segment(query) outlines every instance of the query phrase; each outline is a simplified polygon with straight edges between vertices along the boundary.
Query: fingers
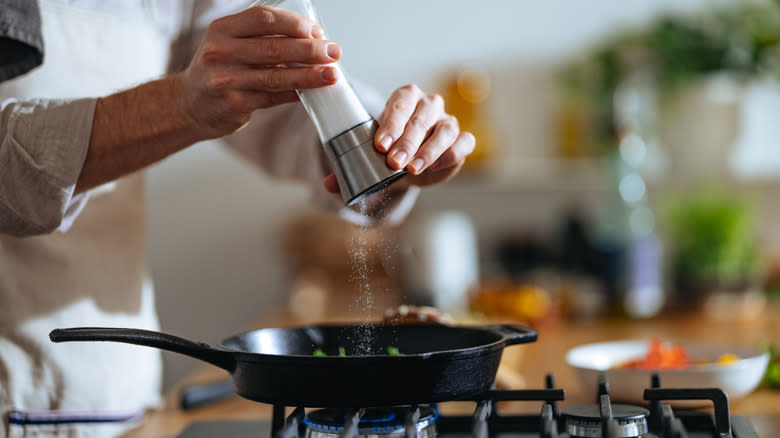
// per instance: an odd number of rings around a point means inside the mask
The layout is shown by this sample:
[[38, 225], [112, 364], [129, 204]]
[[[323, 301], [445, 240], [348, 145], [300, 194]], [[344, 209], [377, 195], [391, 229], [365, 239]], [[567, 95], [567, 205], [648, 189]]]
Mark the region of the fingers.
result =
[[[206, 138], [215, 138], [234, 131], [244, 125], [254, 110], [297, 100], [296, 89], [321, 87], [335, 84], [338, 80], [336, 67], [327, 64], [337, 61], [342, 54], [337, 44], [322, 40], [324, 36], [321, 28], [308, 18], [288, 11], [267, 7], [255, 7], [235, 15], [222, 18], [212, 22], [198, 52], [185, 70], [179, 74], [174, 82], [181, 97], [177, 102], [182, 107], [181, 111], [201, 127]], [[287, 64], [301, 65], [290, 68]]]
[[474, 150], [475, 142], [474, 136], [467, 132], [463, 132], [458, 134], [456, 139], [435, 161], [422, 172], [418, 174], [412, 173], [407, 180], [410, 184], [420, 186], [428, 186], [444, 182], [455, 176], [463, 166], [468, 155]]
[[323, 38], [323, 32], [321, 27], [311, 20], [307, 18], [289, 11], [270, 7], [254, 7], [237, 14], [221, 18], [211, 24], [209, 31], [221, 33], [234, 37], [250, 37], [274, 35], [282, 35], [300, 38]]
[[[393, 168], [400, 169], [406, 167], [417, 153], [419, 147], [442, 117], [444, 113], [444, 105], [441, 97], [434, 94], [423, 95], [417, 86], [407, 86], [398, 90], [390, 100], [383, 116], [381, 127], [377, 134], [378, 142], [380, 150], [389, 143], [388, 139], [397, 139], [388, 153], [388, 162]], [[432, 146], [439, 145], [435, 141]]]
[[419, 88], [413, 85], [408, 85], [395, 91], [386, 104], [385, 109], [379, 121], [380, 127], [376, 133], [375, 142], [381, 152], [388, 152], [391, 146], [403, 133], [408, 121], [416, 109], [419, 101], [423, 94]]
[[465, 161], [468, 155], [469, 155], [475, 150], [475, 138], [470, 132], [461, 132], [458, 136], [456, 140], [433, 164], [428, 167], [429, 170], [434, 172], [439, 171], [444, 169], [460, 167]]
[[212, 71], [207, 82], [207, 87], [216, 92], [232, 90], [240, 90], [278, 92], [321, 87], [335, 84], [339, 78], [335, 69], [326, 65], [321, 67], [298, 67], [294, 68], [276, 67], [256, 68], [258, 69], [236, 67], [222, 70]]
[[[225, 43], [230, 46], [221, 51], [222, 57], [219, 61], [252, 65], [273, 65], [294, 63], [311, 65], [316, 64], [326, 64], [338, 61], [342, 53], [341, 48], [335, 43], [323, 40], [277, 37], [264, 37], [259, 38], [232, 39]], [[212, 55], [213, 58], [220, 55]]]
[[407, 167], [410, 172], [414, 175], [418, 175], [424, 171], [433, 164], [451, 147], [458, 137], [459, 131], [457, 120], [453, 117], [448, 115], [436, 124], [432, 133], [418, 149]]

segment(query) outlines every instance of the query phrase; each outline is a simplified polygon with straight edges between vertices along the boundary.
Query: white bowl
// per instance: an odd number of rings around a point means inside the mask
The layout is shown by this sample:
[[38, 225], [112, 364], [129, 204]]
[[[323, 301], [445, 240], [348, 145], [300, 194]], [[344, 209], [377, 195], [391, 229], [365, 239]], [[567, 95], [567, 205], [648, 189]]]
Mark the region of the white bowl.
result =
[[[732, 353], [741, 358], [733, 363], [721, 364], [696, 365], [686, 369], [670, 370], [612, 369], [625, 361], [645, 357], [650, 340], [628, 340], [622, 341], [597, 343], [584, 345], [571, 349], [566, 356], [567, 363], [575, 369], [584, 389], [590, 391], [595, 401], [598, 388], [598, 375], [605, 372], [608, 381], [610, 398], [614, 401], [644, 404], [643, 394], [645, 389], [651, 387], [651, 376], [655, 373], [659, 374], [662, 388], [719, 388], [725, 391], [731, 401], [744, 396], [753, 391], [760, 383], [770, 360], [769, 354], [743, 348], [681, 342], [691, 360], [714, 360], [726, 353]], [[704, 402], [689, 402], [669, 401], [676, 407], [700, 407], [712, 403]]]

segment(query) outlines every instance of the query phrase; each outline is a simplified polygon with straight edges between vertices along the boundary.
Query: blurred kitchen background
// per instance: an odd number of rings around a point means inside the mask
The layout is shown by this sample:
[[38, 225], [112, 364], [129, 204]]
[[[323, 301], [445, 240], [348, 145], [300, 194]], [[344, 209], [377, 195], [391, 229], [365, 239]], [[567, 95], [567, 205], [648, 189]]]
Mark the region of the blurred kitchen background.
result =
[[[390, 2], [347, 0], [314, 0], [329, 36], [344, 48], [343, 65], [351, 78], [371, 85], [384, 95], [409, 82], [443, 95], [465, 129], [477, 135], [477, 150], [462, 175], [448, 184], [424, 191], [409, 220], [399, 228], [358, 229], [308, 207], [305, 188], [268, 179], [214, 142], [194, 147], [151, 169], [148, 183], [150, 232], [148, 245], [163, 330], [210, 342], [248, 328], [261, 319], [286, 311], [316, 320], [335, 313], [380, 319], [386, 308], [404, 303], [432, 304], [463, 320], [478, 320], [486, 315], [541, 328], [563, 318], [649, 318], [664, 312], [703, 311], [717, 323], [769, 311], [780, 270], [780, 168], [780, 4], [771, 1], [645, 0], [640, 2], [559, 0], [397, 0]], [[198, 366], [191, 359], [165, 354], [165, 381], [168, 386]], [[368, 289], [372, 299], [359, 298]]]

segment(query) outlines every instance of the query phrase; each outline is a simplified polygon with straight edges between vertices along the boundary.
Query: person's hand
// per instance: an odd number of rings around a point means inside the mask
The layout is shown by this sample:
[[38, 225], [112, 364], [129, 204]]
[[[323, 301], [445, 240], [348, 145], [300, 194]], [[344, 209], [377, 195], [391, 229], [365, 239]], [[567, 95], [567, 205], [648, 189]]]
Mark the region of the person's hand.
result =
[[448, 180], [458, 172], [475, 146], [475, 138], [471, 133], [461, 132], [456, 118], [444, 111], [444, 100], [438, 94], [427, 94], [415, 85], [407, 85], [395, 91], [386, 104], [384, 112], [378, 121], [380, 125], [375, 138], [375, 143], [380, 151], [387, 152], [388, 162], [393, 169], [407, 168], [411, 176], [407, 177], [409, 183], [420, 186], [432, 185]]
[[[339, 60], [342, 50], [333, 42], [322, 40], [323, 31], [317, 24], [307, 18], [289, 11], [268, 7], [254, 7], [237, 14], [216, 20], [210, 26], [203, 42], [187, 69], [174, 77], [179, 98], [177, 103], [183, 115], [201, 129], [205, 138], [215, 138], [231, 133], [248, 122], [254, 110], [290, 102], [297, 100], [296, 88], [315, 88], [335, 84], [338, 78], [334, 67], [326, 65]], [[293, 68], [287, 64], [297, 64]]]
[[[385, 109], [378, 121], [380, 126], [375, 137], [375, 145], [379, 151], [387, 153], [388, 164], [395, 169], [407, 168], [409, 175], [396, 184], [408, 184], [420, 186], [426, 186], [446, 181], [458, 173], [469, 154], [475, 149], [475, 137], [467, 132], [461, 132], [456, 118], [444, 112], [444, 102], [440, 95], [424, 93], [417, 85], [407, 85], [395, 91], [386, 104]], [[325, 186], [328, 191], [336, 193], [339, 189], [335, 175], [329, 175], [325, 181]]]

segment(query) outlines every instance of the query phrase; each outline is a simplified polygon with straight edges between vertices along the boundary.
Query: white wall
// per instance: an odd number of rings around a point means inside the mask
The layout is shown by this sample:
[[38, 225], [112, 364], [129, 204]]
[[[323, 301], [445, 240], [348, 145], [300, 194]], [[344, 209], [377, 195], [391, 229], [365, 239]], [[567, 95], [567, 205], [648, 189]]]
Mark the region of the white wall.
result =
[[652, 0], [630, 1], [608, 0], [397, 0], [385, 2], [348, 0], [313, 0], [329, 38], [339, 43], [344, 50], [342, 64], [351, 78], [370, 83], [386, 96], [399, 86], [414, 82], [426, 90], [441, 92], [442, 79], [459, 68], [479, 66], [490, 74], [494, 90], [490, 102], [504, 150], [502, 167], [505, 172], [546, 171], [553, 142], [549, 116], [555, 90], [551, 73], [557, 64], [578, 54], [613, 33], [648, 21], [667, 11], [693, 11], [708, 5], [728, 3], [728, 0]]
[[[654, 13], [671, 8], [693, 8], [715, 0], [653, 0], [631, 1], [605, 0], [398, 0], [382, 2], [371, 0], [319, 0], [316, 4], [330, 38], [340, 43], [344, 50], [344, 66], [351, 77], [372, 84], [386, 95], [402, 84], [415, 83], [434, 91], [446, 70], [465, 65], [480, 65], [495, 73], [497, 93], [504, 97], [497, 105], [502, 113], [499, 121], [510, 127], [507, 141], [517, 156], [527, 160], [544, 152], [547, 128], [539, 122], [538, 106], [544, 98], [544, 89], [534, 86], [540, 75], [538, 67], [572, 54], [612, 30], [650, 18]], [[306, 193], [299, 187], [269, 181], [212, 143], [196, 146], [154, 167], [149, 173], [149, 257], [158, 293], [158, 307], [164, 330], [213, 343], [281, 306], [289, 277], [275, 250], [275, 234], [286, 215], [294, 214], [306, 202]], [[198, 365], [195, 360], [165, 354], [167, 386]], [[491, 207], [475, 203], [475, 210], [486, 212]], [[545, 195], [534, 194], [534, 202], [543, 203]], [[524, 215], [522, 209], [516, 209], [513, 218]], [[494, 216], [485, 221], [500, 224]], [[517, 195], [513, 195], [510, 201], [520, 203]]]
[[374, 0], [313, 0], [329, 38], [339, 43], [344, 50], [343, 64], [353, 77], [368, 81], [386, 93], [407, 82], [415, 82], [428, 88], [435, 87], [437, 77], [444, 69], [466, 65], [513, 64], [521, 60], [556, 60], [572, 54], [617, 29], [648, 20], [662, 11], [687, 10], [719, 2], [715, 0], [648, 0], [634, 1], [600, 0], [396, 0], [383, 2]]

